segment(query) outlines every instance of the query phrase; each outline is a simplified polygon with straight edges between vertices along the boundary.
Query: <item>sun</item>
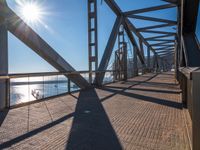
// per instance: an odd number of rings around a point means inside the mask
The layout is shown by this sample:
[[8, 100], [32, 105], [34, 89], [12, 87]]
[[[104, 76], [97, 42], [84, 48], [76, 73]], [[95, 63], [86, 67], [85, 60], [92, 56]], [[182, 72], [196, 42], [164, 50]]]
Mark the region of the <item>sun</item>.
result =
[[36, 23], [40, 21], [42, 16], [42, 11], [40, 7], [37, 3], [32, 3], [30, 2], [28, 3], [29, 2], [25, 3], [22, 5], [21, 4], [20, 12], [22, 16], [22, 17], [26, 22], [31, 23]]

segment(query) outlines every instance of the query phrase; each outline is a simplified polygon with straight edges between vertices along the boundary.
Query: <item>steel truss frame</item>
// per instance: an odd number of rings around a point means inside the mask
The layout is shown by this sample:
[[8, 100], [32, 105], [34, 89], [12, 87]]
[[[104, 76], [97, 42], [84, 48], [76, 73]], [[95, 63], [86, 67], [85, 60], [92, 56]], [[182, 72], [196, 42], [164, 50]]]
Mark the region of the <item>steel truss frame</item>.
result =
[[[156, 62], [157, 63], [158, 62], [157, 59], [161, 59], [166, 56], [172, 56], [175, 50], [176, 43], [175, 38], [177, 34], [176, 32], [170, 32], [155, 30], [155, 29], [172, 26], [176, 26], [176, 30], [177, 28], [177, 21], [170, 20], [166, 19], [151, 17], [143, 16], [138, 14], [146, 12], [154, 11], [171, 8], [177, 8], [178, 4], [178, 1], [174, 0], [163, 0], [165, 1], [169, 3], [169, 4], [162, 5], [158, 6], [145, 8], [136, 10], [126, 11], [128, 12], [123, 12], [114, 0], [105, 0], [103, 1], [107, 4], [117, 17], [118, 26], [114, 25], [109, 39], [102, 58], [98, 69], [99, 71], [106, 70], [113, 48], [116, 38], [116, 34], [113, 33], [113, 31], [117, 31], [121, 23], [122, 24], [123, 24], [126, 32], [135, 50], [138, 57], [143, 65], [146, 66], [146, 61], [147, 63], [147, 67], [151, 67], [150, 66], [149, 60], [145, 61], [145, 59], [143, 51], [143, 45], [144, 43], [147, 47], [148, 53], [147, 59], [150, 59], [150, 51], [152, 51], [155, 56]], [[131, 23], [131, 18], [139, 19], [158, 22], [162, 24], [151, 26], [149, 26], [141, 28], [136, 28], [132, 22]], [[95, 82], [98, 86], [102, 84], [105, 73], [101, 73], [96, 76]], [[150, 33], [158, 34], [162, 34], [163, 35], [144, 38], [142, 34], [143, 32]], [[138, 46], [133, 34], [133, 33], [137, 36], [140, 42], [139, 41], [139, 46]], [[153, 41], [158, 42], [155, 44], [151, 44], [148, 42]], [[172, 37], [175, 39], [163, 39], [167, 37]], [[166, 53], [163, 53], [165, 54], [159, 52], [161, 50]], [[159, 66], [159, 64], [158, 64], [154, 66]], [[119, 20], [120, 17], [120, 22]], [[160, 47], [158, 48], [155, 47]]]

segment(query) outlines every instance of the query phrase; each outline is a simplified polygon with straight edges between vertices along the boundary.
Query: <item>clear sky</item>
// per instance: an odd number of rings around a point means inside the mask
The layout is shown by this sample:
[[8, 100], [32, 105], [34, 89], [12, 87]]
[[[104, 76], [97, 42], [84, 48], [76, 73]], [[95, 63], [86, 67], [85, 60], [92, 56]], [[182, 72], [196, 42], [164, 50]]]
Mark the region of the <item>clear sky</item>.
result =
[[[36, 23], [29, 23], [30, 26], [47, 42], [64, 58], [77, 70], [88, 70], [88, 61], [87, 38], [87, 0], [33, 0], [37, 2], [41, 9], [44, 14], [42, 14], [41, 21]], [[25, 45], [17, 39], [9, 32], [9, 73], [30, 72], [36, 72], [57, 71], [47, 63], [30, 49]], [[101, 6], [101, 0], [98, 0], [98, 25], [99, 53], [99, 61], [100, 61], [108, 39], [110, 33], [114, 22], [116, 17], [109, 7], [104, 3]], [[160, 5], [166, 3], [159, 0], [115, 0], [121, 7], [122, 11], [132, 10], [147, 7]], [[169, 19], [176, 20], [176, 8], [165, 10], [148, 13], [142, 14], [146, 16], [151, 16]], [[7, 0], [9, 5], [18, 15], [22, 17], [22, 14], [20, 14], [21, 6], [18, 5], [17, 0]], [[130, 20], [134, 23], [137, 28], [146, 26], [150, 25], [154, 25], [159, 24], [155, 22], [136, 20]], [[176, 31], [171, 27], [169, 28], [162, 28], [166, 31]], [[147, 34], [142, 34], [146, 37], [153, 35]], [[34, 1], [32, 0], [20, 0], [23, 1]], [[198, 27], [200, 24], [198, 21]], [[198, 36], [200, 33], [198, 30]]]

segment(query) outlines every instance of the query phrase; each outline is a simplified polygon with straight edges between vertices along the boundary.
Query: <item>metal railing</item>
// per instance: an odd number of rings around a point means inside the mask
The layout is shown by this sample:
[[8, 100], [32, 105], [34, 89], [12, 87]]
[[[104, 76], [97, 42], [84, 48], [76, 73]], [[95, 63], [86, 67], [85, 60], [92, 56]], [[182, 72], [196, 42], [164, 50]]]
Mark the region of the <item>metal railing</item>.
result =
[[[81, 90], [78, 86], [67, 78], [66, 75], [70, 75], [81, 74], [89, 83], [89, 74], [91, 74], [91, 72], [87, 71], [80, 71], [78, 72], [52, 72], [34, 73], [12, 74], [10, 74], [6, 76], [0, 76], [0, 80], [1, 79], [7, 80], [7, 98], [7, 106], [10, 107], [16, 106], [21, 104], [34, 102], [38, 100], [42, 100], [48, 98], [61, 95], [63, 94], [67, 94], [73, 92]], [[103, 72], [93, 71], [92, 74], [93, 80], [94, 82], [95, 74], [105, 72], [105, 76], [102, 84], [106, 84], [114, 82], [113, 74], [114, 70], [109, 70], [107, 71], [101, 71]]]

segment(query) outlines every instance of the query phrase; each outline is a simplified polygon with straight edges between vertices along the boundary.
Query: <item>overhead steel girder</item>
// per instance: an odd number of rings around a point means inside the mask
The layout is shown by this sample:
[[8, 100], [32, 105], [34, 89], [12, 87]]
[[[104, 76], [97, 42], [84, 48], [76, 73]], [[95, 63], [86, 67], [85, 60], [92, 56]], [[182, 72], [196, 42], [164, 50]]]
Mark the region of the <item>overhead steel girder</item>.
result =
[[125, 21], [127, 25], [128, 25], [130, 30], [136, 34], [143, 42], [147, 47], [149, 47], [154, 53], [154, 50], [144, 38], [141, 34], [142, 33], [137, 32], [137, 30], [135, 26], [131, 23], [129, 19], [126, 18]]
[[165, 39], [150, 39], [147, 41], [154, 41], [163, 42], [161, 41], [166, 42], [175, 42], [175, 40]]
[[155, 51], [159, 50], [168, 49], [176, 48], [173, 46], [162, 46], [164, 47], [156, 48], [155, 47]]
[[164, 57], [166, 59], [167, 57], [169, 61], [171, 59], [171, 61], [175, 61], [172, 59], [171, 58], [175, 57], [174, 56], [174, 54], [170, 54], [161, 56], [158, 57], [162, 60]]
[[168, 37], [174, 37], [174, 32], [173, 34], [168, 34], [159, 36], [149, 37], [144, 39], [147, 40], [147, 41], [153, 39], [163, 38]]
[[199, 5], [199, 0], [185, 0], [184, 2], [183, 11], [184, 9], [183, 16], [183, 33], [195, 33], [197, 22], [198, 13]]
[[[129, 19], [124, 16], [129, 16], [127, 15], [121, 11], [121, 10], [118, 5], [117, 5], [115, 1], [111, 0], [104, 0], [107, 4], [113, 11], [117, 16], [123, 16], [125, 20], [125, 24], [131, 29], [131, 31], [135, 33], [137, 37], [141, 39], [147, 47], [149, 47], [154, 54], [156, 55], [156, 52], [155, 51], [149, 44], [142, 35], [141, 33], [136, 30], [135, 26], [131, 23]], [[143, 12], [143, 11], [147, 12], [145, 11], [152, 11], [162, 9], [166, 9], [167, 7], [170, 8], [176, 7], [177, 6], [173, 4], [169, 4], [167, 5], [159, 6], [155, 8], [156, 7], [153, 7], [141, 9], [139, 11]], [[160, 19], [162, 20], [158, 20], [162, 22], [163, 21], [170, 21], [165, 23], [170, 23], [175, 24], [178, 22], [169, 20], [162, 19], [164, 20]], [[171, 34], [171, 32], [163, 33], [162, 31], [162, 34], [166, 34], [166, 36], [170, 34]], [[133, 36], [132, 34], [132, 33], [130, 34], [128, 34]], [[172, 34], [175, 35], [175, 33]], [[136, 11], [138, 11], [137, 9]], [[130, 33], [130, 31], [128, 32]], [[140, 57], [140, 54], [139, 55]]]
[[122, 23], [123, 17], [117, 17], [113, 27], [108, 41], [105, 49], [99, 66], [98, 71], [99, 71], [101, 72], [96, 74], [95, 84], [100, 85], [102, 84], [104, 76], [105, 76], [105, 72], [102, 71], [105, 71], [107, 69], [110, 58], [112, 54], [113, 49], [118, 33], [119, 28]]
[[143, 31], [150, 29], [161, 28], [165, 27], [174, 26], [174, 24], [172, 24], [166, 23], [168, 24], [164, 24], [158, 25], [150, 26], [139, 28], [136, 30], [140, 32]]
[[199, 62], [200, 56], [200, 47], [198, 43], [198, 40], [195, 34], [194, 32], [194, 34], [190, 34], [186, 35], [183, 36], [184, 46], [185, 51], [186, 55], [184, 56], [187, 56], [186, 66], [191, 67], [199, 67], [200, 65], [200, 60]]
[[[122, 17], [126, 20], [124, 22], [126, 25], [127, 26], [126, 31], [132, 43], [132, 44], [136, 45], [133, 43], [135, 43], [133, 39], [133, 35], [132, 35], [131, 31], [127, 31], [130, 30], [132, 27], [133, 29], [133, 26], [131, 22], [127, 19], [125, 18], [123, 13], [119, 7], [116, 3], [115, 1], [111, 0], [104, 0], [106, 3], [113, 11], [118, 17], [120, 16], [124, 16]], [[144, 39], [141, 34], [137, 32], [136, 34], [136, 28], [134, 27], [135, 28], [135, 32], [134, 33], [140, 38], [141, 38], [144, 43], [149, 46], [148, 44]], [[141, 62], [144, 63], [144, 60], [140, 53], [140, 51], [136, 49], [137, 51], [138, 56]]]
[[186, 57], [185, 62], [187, 67], [199, 67], [200, 65], [200, 60], [199, 62], [200, 54], [200, 48], [198, 40], [195, 34], [196, 27], [197, 21], [199, 2], [199, 0], [185, 0], [183, 8], [183, 19], [182, 26], [183, 24], [182, 36], [184, 37], [182, 37], [184, 49], [185, 59]]
[[144, 20], [158, 22], [167, 23], [176, 25], [178, 23], [176, 21], [164, 19], [151, 17], [144, 16], [138, 15], [130, 15], [127, 17], [132, 18]]
[[104, 0], [106, 3], [112, 10], [117, 16], [121, 16], [122, 14], [122, 12], [120, 8], [114, 0]]
[[155, 45], [151, 46], [155, 48], [156, 47], [162, 48], [162, 46], [167, 46], [171, 47], [169, 46], [173, 47], [175, 45], [170, 44], [172, 45], [164, 44], [158, 44], [160, 45]]
[[[169, 54], [167, 55], [159, 56], [160, 59], [166, 58], [164, 59], [168, 58], [169, 61], [171, 57], [172, 58], [174, 57], [174, 54]], [[173, 59], [170, 60], [173, 61], [171, 60], [175, 61]]]
[[172, 51], [175, 49], [164, 49], [162, 50], [156, 51], [157, 53], [161, 52]]
[[167, 48], [163, 49], [164, 48], [160, 49], [157, 49], [156, 52], [166, 50], [174, 50], [174, 48]]
[[163, 5], [152, 7], [146, 8], [135, 10], [125, 12], [123, 13], [127, 16], [134, 14], [142, 13], [151, 11], [155, 11], [158, 10], [172, 8], [177, 6], [173, 4], [165, 4], [167, 5]]
[[178, 5], [179, 1], [180, 0], [161, 0], [163, 1], [174, 4]]
[[146, 30], [141, 32], [144, 32], [149, 33], [162, 34], [172, 34], [176, 35], [176, 33], [174, 32], [167, 32], [163, 31], [149, 30]]
[[137, 44], [137, 43], [131, 31], [131, 27], [127, 19], [125, 21], [125, 30], [130, 39], [130, 40], [132, 44], [133, 45], [134, 45], [138, 56], [142, 64], [144, 65], [145, 63], [143, 55], [142, 55], [138, 45]]
[[175, 42], [171, 41], [173, 42], [165, 41], [167, 42], [162, 42], [154, 44], [151, 44], [151, 46], [156, 46], [159, 45], [157, 46], [161, 45], [166, 44], [171, 44]]
[[[1, 2], [0, 5], [0, 17], [3, 18], [6, 23], [7, 29], [8, 30], [20, 40], [24, 43], [54, 67], [61, 72], [75, 72], [75, 69], [58, 54], [53, 48], [49, 45], [34, 31], [18, 16], [7, 6], [6, 2]], [[72, 75], [66, 75], [67, 77], [81, 88], [85, 88], [89, 86], [88, 82], [79, 74], [76, 74]]]
[[152, 47], [156, 47], [167, 46], [172, 47], [176, 45], [169, 45], [165, 44], [161, 44], [159, 45], [155, 45]]
[[158, 55], [160, 56], [169, 55], [174, 54], [174, 50], [173, 52], [169, 52], [161, 54]]
[[163, 51], [160, 51], [156, 53], [159, 54], [171, 52], [175, 52], [171, 50], [170, 51], [166, 50]]

